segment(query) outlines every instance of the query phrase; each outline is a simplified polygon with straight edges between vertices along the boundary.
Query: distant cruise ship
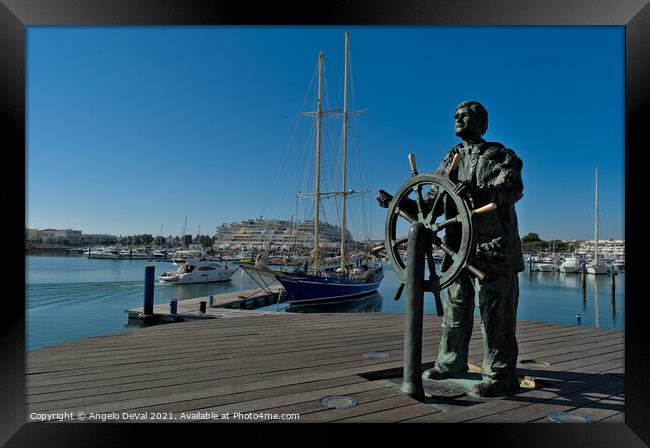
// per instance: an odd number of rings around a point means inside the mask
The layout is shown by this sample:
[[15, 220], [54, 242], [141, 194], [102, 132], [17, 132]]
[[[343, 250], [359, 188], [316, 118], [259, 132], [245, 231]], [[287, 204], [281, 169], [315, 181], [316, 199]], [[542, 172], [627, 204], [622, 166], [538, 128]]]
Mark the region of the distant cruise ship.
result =
[[[217, 228], [213, 246], [215, 249], [236, 250], [248, 250], [252, 247], [268, 247], [269, 244], [278, 249], [284, 249], [289, 251], [295, 248], [313, 246], [314, 232], [314, 221], [310, 220], [298, 222], [275, 220], [257, 219], [253, 220], [247, 220], [237, 223], [225, 223]], [[319, 226], [319, 237], [321, 244], [325, 247], [337, 248], [341, 240], [341, 227], [320, 221]], [[346, 240], [354, 243], [351, 233], [348, 229]]]

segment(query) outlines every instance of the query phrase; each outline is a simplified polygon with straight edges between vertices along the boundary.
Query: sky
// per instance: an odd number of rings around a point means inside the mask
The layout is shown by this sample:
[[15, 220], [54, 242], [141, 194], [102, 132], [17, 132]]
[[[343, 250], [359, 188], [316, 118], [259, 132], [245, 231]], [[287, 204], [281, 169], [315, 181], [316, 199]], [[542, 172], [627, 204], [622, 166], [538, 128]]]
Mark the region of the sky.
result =
[[[314, 158], [313, 119], [300, 113], [315, 110], [318, 53], [324, 51], [324, 109], [342, 108], [344, 33], [350, 32], [351, 110], [366, 110], [352, 119], [348, 136], [348, 188], [371, 191], [349, 202], [351, 232], [357, 238], [383, 239], [385, 212], [374, 199], [379, 188], [393, 193], [409, 176], [407, 153], [416, 154], [419, 172], [434, 171], [448, 150], [460, 141], [454, 134], [453, 115], [457, 104], [468, 99], [481, 102], [489, 112], [487, 141], [497, 141], [514, 150], [523, 161], [524, 196], [516, 205], [521, 236], [534, 231], [543, 239], [593, 239], [595, 170], [599, 172], [600, 239], [624, 239], [624, 27], [554, 27], [364, 26], [238, 27], [234, 26], [148, 27], [27, 27], [27, 90], [26, 221], [28, 228], [73, 228], [87, 233], [136, 234], [181, 235], [187, 217], [187, 234], [213, 234], [219, 224], [257, 218], [306, 219], [311, 202], [296, 199], [296, 191], [313, 191]], [[330, 115], [323, 122], [323, 144], [332, 148], [323, 158], [323, 191], [340, 191], [341, 120]], [[337, 224], [340, 218], [330, 200], [324, 219]]]

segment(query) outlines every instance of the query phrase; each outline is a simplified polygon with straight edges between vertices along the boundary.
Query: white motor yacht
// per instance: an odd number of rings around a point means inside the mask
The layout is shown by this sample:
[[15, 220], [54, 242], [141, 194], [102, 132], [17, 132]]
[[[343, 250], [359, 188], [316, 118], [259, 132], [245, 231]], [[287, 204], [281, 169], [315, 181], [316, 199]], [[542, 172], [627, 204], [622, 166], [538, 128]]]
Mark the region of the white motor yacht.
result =
[[174, 284], [204, 283], [226, 281], [230, 280], [235, 272], [239, 269], [237, 266], [228, 266], [228, 264], [223, 264], [203, 259], [188, 259], [181, 262], [180, 260], [175, 263], [180, 267], [176, 271], [164, 273], [158, 278], [161, 283]]
[[535, 263], [533, 270], [543, 272], [554, 272], [558, 270], [558, 268], [557, 264], [550, 262], [543, 262], [539, 263]]
[[120, 259], [120, 252], [113, 248], [101, 248], [99, 249], [89, 251], [89, 258], [96, 259]]
[[581, 272], [581, 263], [578, 258], [574, 256], [575, 257], [567, 257], [562, 263], [559, 268], [560, 272], [567, 273], [577, 273]]
[[154, 250], [152, 253], [152, 257], [155, 259], [164, 259], [168, 258], [168, 254], [167, 250]]

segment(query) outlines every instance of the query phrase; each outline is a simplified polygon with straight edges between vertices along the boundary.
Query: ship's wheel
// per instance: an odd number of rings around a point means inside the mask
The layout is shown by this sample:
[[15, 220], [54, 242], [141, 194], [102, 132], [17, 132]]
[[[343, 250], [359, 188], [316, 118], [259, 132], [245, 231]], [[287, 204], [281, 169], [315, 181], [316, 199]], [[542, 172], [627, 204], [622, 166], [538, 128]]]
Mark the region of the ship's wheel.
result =
[[[492, 203], [472, 211], [471, 202], [454, 191], [455, 183], [447, 176], [436, 174], [417, 174], [414, 155], [409, 154], [412, 176], [398, 190], [388, 206], [385, 230], [385, 241], [384, 246], [388, 259], [402, 282], [395, 298], [398, 299], [406, 282], [406, 261], [402, 254], [405, 250], [408, 236], [398, 237], [398, 230], [403, 229], [407, 232], [409, 227], [416, 222], [422, 223], [426, 229], [427, 237], [425, 257], [430, 277], [424, 281], [424, 290], [434, 293], [438, 314], [442, 316], [442, 307], [439, 295], [440, 290], [450, 285], [459, 276], [463, 269], [468, 269], [474, 275], [481, 279], [485, 279], [485, 274], [470, 264], [473, 251], [474, 232], [473, 219], [475, 215], [496, 210], [496, 205]], [[434, 248], [443, 250], [452, 261], [445, 271], [437, 275], [433, 252]], [[456, 243], [453, 248], [443, 241], [444, 231], [452, 227], [456, 238]], [[447, 202], [444, 207], [448, 210], [455, 210], [455, 216], [449, 218], [435, 213], [443, 201]], [[424, 199], [431, 189], [438, 190], [432, 205]], [[450, 172], [459, 164], [457, 158], [452, 162]], [[414, 254], [404, 254], [410, 258]]]

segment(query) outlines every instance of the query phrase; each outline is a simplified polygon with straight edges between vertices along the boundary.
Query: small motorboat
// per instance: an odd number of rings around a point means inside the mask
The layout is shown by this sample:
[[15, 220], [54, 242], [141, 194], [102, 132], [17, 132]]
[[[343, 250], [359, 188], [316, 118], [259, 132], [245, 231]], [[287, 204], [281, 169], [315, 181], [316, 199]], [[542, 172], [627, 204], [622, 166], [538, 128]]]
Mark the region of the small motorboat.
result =
[[555, 272], [559, 270], [559, 268], [556, 263], [546, 262], [540, 262], [542, 263], [537, 263], [535, 264], [533, 269], [534, 271], [545, 272]]
[[159, 278], [159, 282], [167, 284], [180, 284], [201, 283], [227, 281], [231, 279], [234, 274], [239, 268], [235, 266], [230, 266], [216, 262], [203, 259], [188, 259], [184, 260], [176, 260], [175, 264], [180, 267], [175, 271], [163, 273]]
[[575, 257], [567, 257], [562, 263], [559, 268], [561, 272], [566, 273], [580, 273], [582, 269], [581, 268], [581, 263], [578, 258], [574, 256]]

